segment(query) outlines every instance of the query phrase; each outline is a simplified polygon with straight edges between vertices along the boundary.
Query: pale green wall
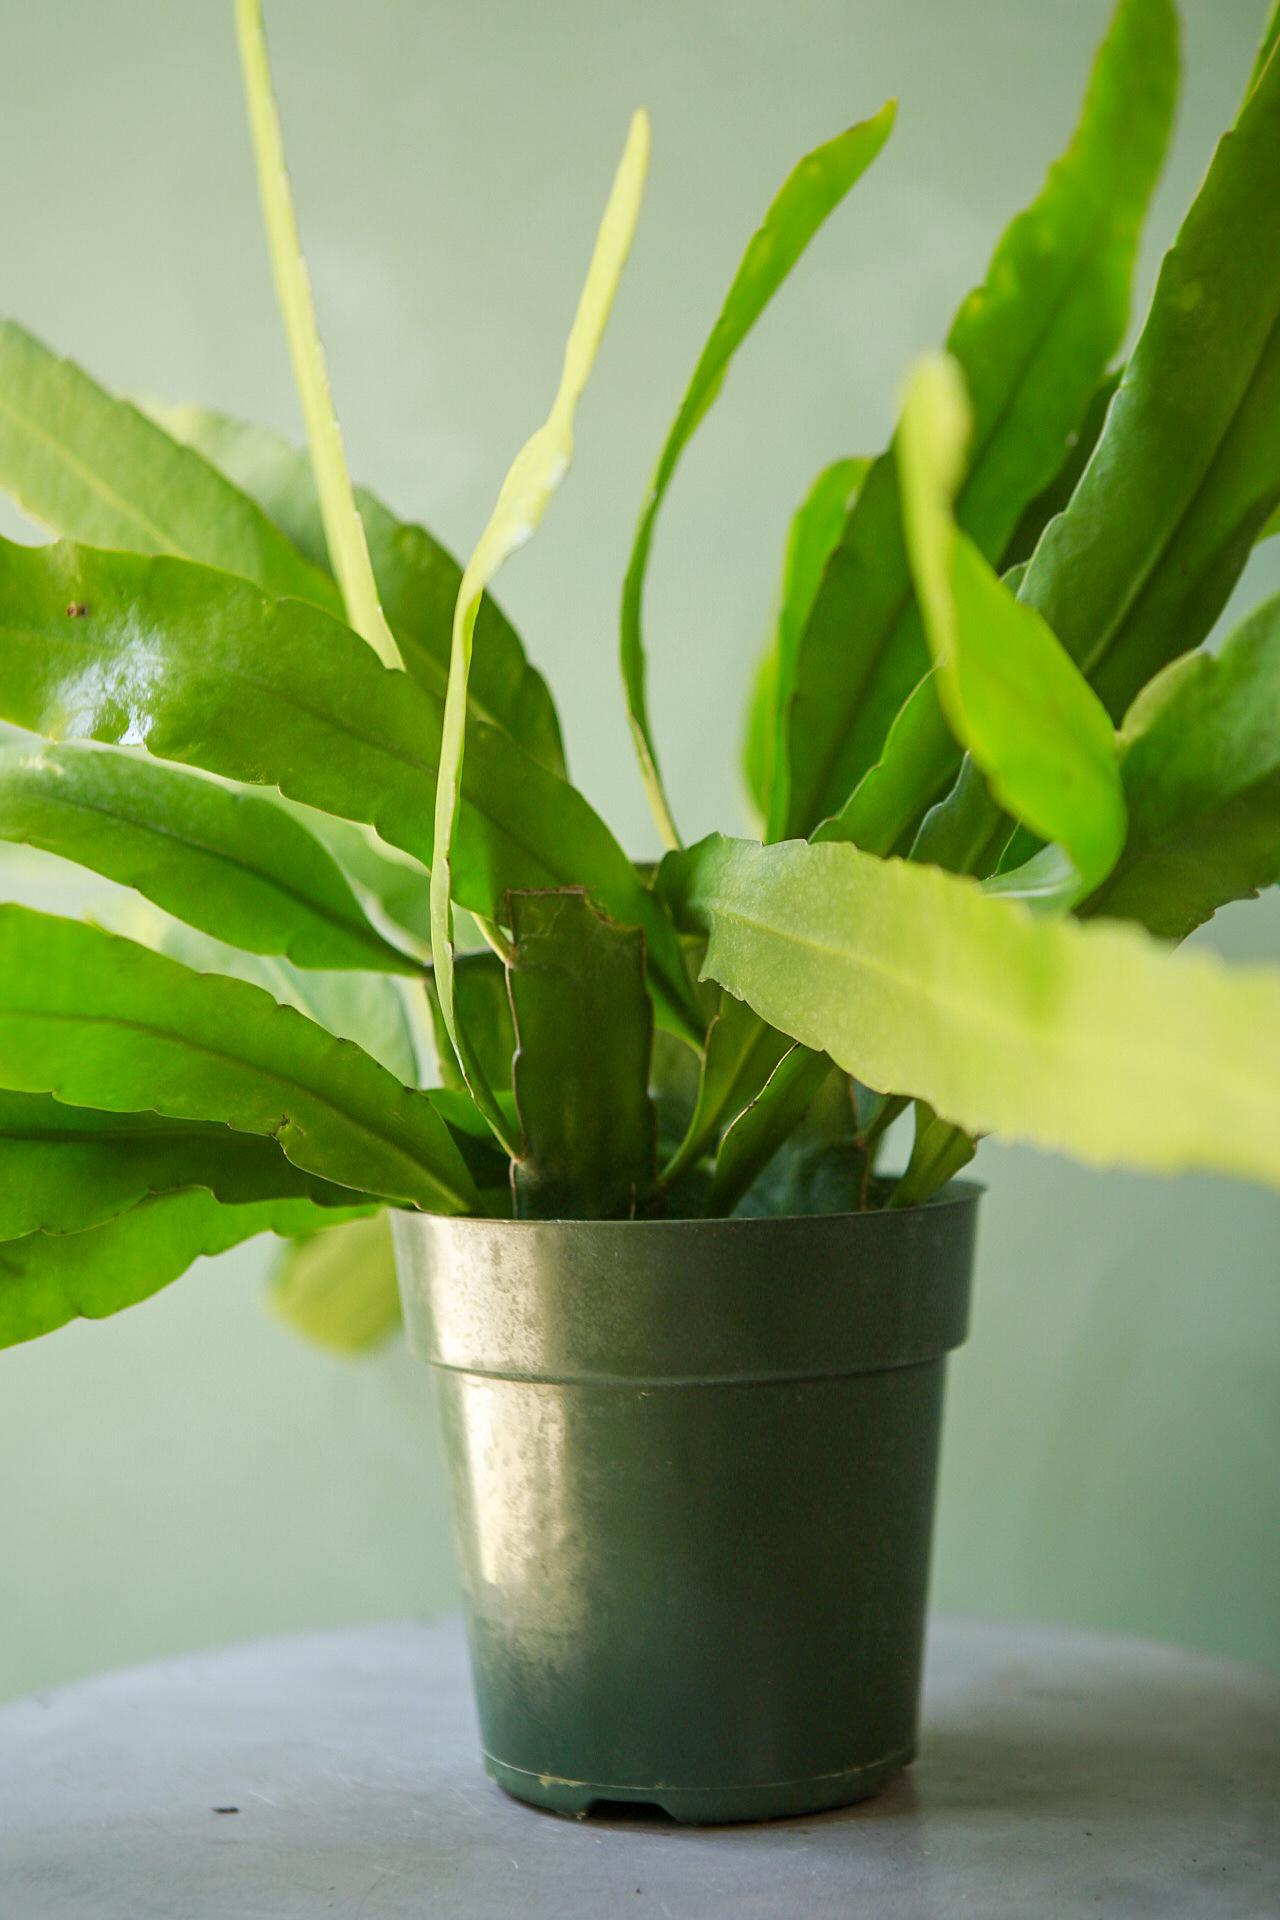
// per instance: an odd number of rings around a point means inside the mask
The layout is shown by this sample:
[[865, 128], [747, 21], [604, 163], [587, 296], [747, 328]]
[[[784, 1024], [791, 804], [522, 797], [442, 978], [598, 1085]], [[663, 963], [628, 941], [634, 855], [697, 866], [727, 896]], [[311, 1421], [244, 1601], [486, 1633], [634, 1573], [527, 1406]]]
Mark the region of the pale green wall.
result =
[[[547, 401], [577, 280], [630, 106], [649, 104], [657, 141], [646, 220], [580, 435], [579, 466], [540, 543], [510, 570], [506, 600], [559, 690], [576, 774], [639, 851], [651, 843], [614, 683], [614, 603], [630, 520], [662, 430], [747, 232], [797, 152], [898, 91], [904, 106], [895, 141], [760, 333], [676, 487], [653, 573], [654, 708], [679, 814], [690, 832], [741, 823], [734, 771], [740, 682], [765, 620], [785, 514], [823, 459], [879, 444], [907, 358], [930, 342], [1064, 135], [1106, 0], [360, 0], [274, 0], [273, 36], [306, 236], [353, 464], [458, 546], [474, 535], [507, 459]], [[973, 1340], [953, 1369], [936, 1597], [950, 1607], [1098, 1622], [1279, 1660], [1280, 1200], [1247, 1187], [1096, 1175], [1023, 1151], [987, 1149], [981, 1167], [990, 1184]], [[0, 1357], [0, 1694], [164, 1650], [297, 1625], [433, 1610], [453, 1585], [424, 1375], [399, 1351], [354, 1367], [305, 1351], [260, 1311], [257, 1249], [207, 1266], [141, 1310]], [[227, 0], [0, 0], [3, 304], [115, 384], [216, 403], [292, 427], [292, 408], [256, 225]], [[1185, 0], [1193, 72], [1157, 231], [1166, 238], [1240, 89], [1263, 0]], [[1213, 937], [1235, 957], [1277, 954], [1277, 898], [1222, 918]], [[1250, 589], [1280, 580], [1264, 560]]]

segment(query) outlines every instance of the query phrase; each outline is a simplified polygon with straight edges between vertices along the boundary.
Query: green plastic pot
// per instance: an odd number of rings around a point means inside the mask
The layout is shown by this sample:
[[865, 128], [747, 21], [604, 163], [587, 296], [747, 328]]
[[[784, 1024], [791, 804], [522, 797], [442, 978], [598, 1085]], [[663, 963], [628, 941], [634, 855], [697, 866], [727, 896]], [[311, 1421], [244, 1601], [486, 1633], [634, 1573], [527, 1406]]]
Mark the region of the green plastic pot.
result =
[[485, 1766], [504, 1789], [524, 1800], [574, 1816], [645, 1802], [686, 1823], [760, 1819], [836, 1807], [876, 1793], [915, 1753], [929, 1554], [946, 1354], [965, 1338], [978, 1188], [958, 1182], [922, 1208], [838, 1216], [730, 1221], [516, 1222], [397, 1216], [401, 1287], [410, 1343], [435, 1367]]

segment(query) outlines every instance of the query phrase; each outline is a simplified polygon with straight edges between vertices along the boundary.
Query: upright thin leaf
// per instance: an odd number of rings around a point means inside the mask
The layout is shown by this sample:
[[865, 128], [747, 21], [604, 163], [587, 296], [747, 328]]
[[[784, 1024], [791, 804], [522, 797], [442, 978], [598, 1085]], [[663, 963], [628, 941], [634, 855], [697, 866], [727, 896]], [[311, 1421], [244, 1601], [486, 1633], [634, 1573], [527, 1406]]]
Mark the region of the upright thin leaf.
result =
[[[1207, 176], [1162, 267], [1149, 316], [1106, 418], [1102, 436], [1066, 511], [1048, 526], [1027, 570], [1019, 596], [1044, 617], [1117, 720], [1153, 674], [1207, 637], [1280, 497], [1280, 249], [1275, 244], [1280, 188], [1280, 61], [1264, 68], [1233, 129], [1220, 142]], [[917, 856], [982, 873], [994, 867], [1008, 837], [1008, 826], [967, 768], [923, 826]]]
[[[225, 1207], [204, 1190], [194, 1189], [149, 1198], [127, 1212], [80, 1233], [34, 1234], [0, 1243], [0, 1346], [8, 1346], [45, 1334], [79, 1316], [101, 1318], [147, 1298], [180, 1275], [199, 1257], [217, 1254], [267, 1231], [290, 1236], [314, 1230], [326, 1216], [306, 1199], [281, 1199]], [[355, 1209], [347, 1217], [358, 1218], [363, 1210]]]
[[517, 1209], [522, 1218], [630, 1218], [648, 1199], [653, 1185], [656, 1126], [647, 1086], [654, 1019], [645, 983], [643, 936], [599, 916], [581, 892], [512, 894], [510, 908], [514, 948], [508, 976], [517, 1042], [513, 1082], [523, 1142], [514, 1169]]
[[456, 1015], [453, 976], [452, 872], [467, 738], [466, 705], [475, 629], [483, 595], [508, 557], [531, 537], [572, 461], [574, 416], [599, 348], [634, 233], [647, 170], [650, 137], [647, 115], [638, 111], [633, 117], [623, 155], [604, 214], [566, 348], [560, 382], [548, 418], [520, 450], [502, 486], [495, 509], [465, 569], [454, 614], [449, 682], [445, 705], [435, 803], [435, 856], [431, 881], [432, 951], [441, 1015], [472, 1094], [498, 1138], [514, 1155], [518, 1148]]
[[138, 891], [168, 911], [215, 936], [258, 953], [281, 953], [302, 967], [418, 973], [417, 963], [374, 931], [332, 856], [298, 821], [266, 800], [128, 752], [76, 744], [29, 746], [0, 746], [0, 840], [24, 843], [78, 863]]
[[11, 320], [0, 321], [0, 487], [14, 498], [28, 516], [51, 531], [102, 547], [176, 555], [249, 578], [274, 595], [300, 595], [341, 616], [341, 601], [331, 581], [272, 522], [257, 503], [207, 461], [129, 403], [106, 392], [74, 363], [59, 357]]
[[940, 359], [923, 363], [912, 382], [903, 414], [898, 451], [906, 540], [917, 596], [936, 671], [931, 683], [956, 736], [987, 776], [998, 802], [1045, 840], [1060, 843], [1068, 859], [1058, 904], [1069, 905], [1096, 886], [1112, 868], [1125, 838], [1125, 808], [1111, 723], [1104, 708], [1044, 622], [1015, 599], [952, 519], [952, 493], [963, 466], [971, 415], [955, 363]]
[[237, 32], [264, 219], [277, 294], [307, 432], [329, 553], [351, 622], [388, 667], [402, 666], [399, 650], [383, 615], [360, 518], [353, 495], [317, 327], [309, 279], [300, 243], [268, 60], [261, 0], [236, 0]]
[[[384, 612], [396, 636], [407, 670], [441, 698], [447, 685], [452, 617], [463, 570], [455, 559], [425, 528], [399, 520], [371, 491], [357, 487], [355, 495]], [[245, 492], [320, 570], [328, 567], [323, 521], [307, 455], [271, 431], [198, 406], [151, 409], [176, 438], [194, 447]], [[477, 620], [468, 707], [476, 717], [511, 734], [536, 759], [556, 773], [565, 774], [564, 752], [555, 705], [545, 680], [528, 661], [514, 629], [493, 600], [486, 595]], [[325, 572], [324, 577], [335, 607], [340, 601]]]
[[644, 580], [657, 516], [682, 452], [719, 393], [734, 354], [823, 223], [875, 159], [891, 132], [896, 106], [890, 101], [872, 119], [858, 124], [803, 158], [784, 182], [747, 249], [691, 379], [655, 470], [637, 527], [623, 589], [620, 660], [630, 722], [651, 811], [664, 841], [671, 847], [680, 841], [662, 781], [648, 710], [642, 620]]
[[1280, 62], [1267, 66], [1232, 132], [1221, 141], [1207, 177], [1162, 268], [1149, 317], [1124, 374], [1093, 457], [1066, 511], [1049, 526], [1028, 568], [1020, 596], [1043, 615], [1117, 718], [1154, 672], [1208, 634], [1280, 495], [1280, 249], [1274, 244], [1280, 191]]
[[1148, 686], [1128, 714], [1121, 739], [1123, 776], [1129, 811], [1129, 836], [1117, 867], [1081, 911], [1137, 921], [1158, 935], [1180, 940], [1229, 900], [1253, 897], [1259, 889], [1280, 881], [1280, 596], [1265, 603], [1236, 630], [1217, 656], [1198, 651], [1171, 666]]
[[[1124, 333], [1141, 223], [1166, 150], [1177, 85], [1177, 23], [1171, 0], [1119, 0], [1109, 32], [1096, 58], [1079, 126], [1034, 203], [1013, 221], [996, 248], [985, 282], [959, 308], [945, 344], [962, 369], [976, 412], [972, 449], [956, 505], [957, 520], [987, 559], [997, 563], [1025, 508], [1054, 476]], [[786, 732], [788, 777], [768, 826], [771, 839], [806, 833], [841, 808], [866, 770], [879, 758], [891, 722], [929, 665], [913, 599], [891, 450], [876, 463], [859, 494], [806, 625]]]
[[1228, 968], [1211, 953], [1170, 951], [1135, 928], [1034, 916], [1017, 904], [991, 899], [973, 881], [932, 868], [866, 855], [849, 845], [792, 843], [766, 848], [714, 836], [664, 864], [664, 887], [688, 925], [708, 936], [704, 973], [751, 1003], [760, 1017], [831, 1057], [866, 1086], [910, 1093], [956, 1126], [1066, 1151], [1089, 1162], [1162, 1170], [1202, 1167], [1280, 1185], [1280, 968]]
[[177, 962], [93, 927], [9, 905], [0, 906], [0, 1083], [15, 1091], [52, 1093], [69, 1104], [129, 1112], [151, 1109], [176, 1119], [215, 1121], [272, 1138], [296, 1167], [350, 1187], [448, 1214], [475, 1205], [475, 1186], [444, 1123], [427, 1097], [404, 1086], [352, 1043], [339, 1040], [257, 987], [230, 978], [194, 973]]
[[748, 788], [762, 821], [770, 815], [774, 783], [786, 766], [780, 734], [789, 702], [800, 639], [828, 561], [840, 537], [848, 513], [872, 462], [860, 456], [833, 462], [819, 473], [792, 521], [787, 542], [775, 631], [756, 672], [743, 757]]

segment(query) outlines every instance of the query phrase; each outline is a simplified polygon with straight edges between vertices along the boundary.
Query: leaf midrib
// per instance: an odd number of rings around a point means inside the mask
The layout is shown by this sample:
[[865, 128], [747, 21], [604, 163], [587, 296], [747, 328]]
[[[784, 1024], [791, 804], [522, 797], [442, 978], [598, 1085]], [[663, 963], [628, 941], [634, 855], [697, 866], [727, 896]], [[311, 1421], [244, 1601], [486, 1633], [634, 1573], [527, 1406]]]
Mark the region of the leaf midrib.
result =
[[[264, 1066], [186, 1033], [123, 1015], [25, 1008], [7, 1011], [0, 1009], [0, 1020], [10, 1018], [39, 1023], [60, 1023], [112, 1028], [139, 1033], [228, 1065], [263, 1083], [303, 1094], [353, 1129], [425, 1175], [448, 1197], [465, 1206], [468, 1196], [456, 1192], [444, 1177], [407, 1150], [395, 1136], [353, 1113], [306, 1082], [278, 1069]], [[329, 1035], [334, 1047], [350, 1046], [358, 1057], [363, 1051], [354, 1043]], [[305, 1138], [306, 1130], [291, 1114], [281, 1115], [285, 1126], [298, 1128]], [[404, 1088], [390, 1073], [386, 1074], [400, 1092], [415, 1097], [415, 1089]], [[272, 1009], [302, 1016], [272, 1000]], [[252, 1137], [278, 1139], [278, 1133], [269, 1131]], [[231, 1129], [249, 1133], [252, 1129]]]
[[46, 787], [41, 790], [41, 797], [48, 803], [95, 816], [171, 842], [193, 853], [231, 867], [286, 899], [380, 955], [397, 951], [381, 941], [372, 929], [342, 917], [340, 913], [265, 870], [234, 854], [180, 832], [169, 826], [137, 817], [119, 808], [107, 807], [89, 799]]

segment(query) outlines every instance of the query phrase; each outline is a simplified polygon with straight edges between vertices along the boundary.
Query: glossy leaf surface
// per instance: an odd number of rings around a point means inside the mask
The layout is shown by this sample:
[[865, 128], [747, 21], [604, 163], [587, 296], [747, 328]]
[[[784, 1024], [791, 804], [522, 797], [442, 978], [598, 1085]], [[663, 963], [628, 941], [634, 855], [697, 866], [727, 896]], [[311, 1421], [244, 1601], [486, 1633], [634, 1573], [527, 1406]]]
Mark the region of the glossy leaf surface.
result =
[[269, 1136], [297, 1167], [326, 1179], [439, 1212], [462, 1212], [475, 1203], [475, 1189], [451, 1136], [426, 1096], [405, 1087], [370, 1057], [246, 982], [194, 972], [173, 960], [94, 927], [9, 905], [0, 907], [0, 1083], [16, 1091], [53, 1093], [70, 1104], [129, 1112], [150, 1109], [174, 1118], [224, 1122], [240, 1131]]
[[[396, 637], [407, 669], [441, 699], [447, 685], [451, 623], [463, 571], [457, 561], [425, 528], [399, 520], [371, 491], [355, 489], [383, 609]], [[324, 531], [307, 456], [271, 431], [195, 406], [156, 409], [159, 418], [177, 438], [193, 446], [263, 508], [272, 521], [321, 569], [327, 567]], [[507, 731], [542, 765], [564, 775], [565, 761], [555, 706], [545, 680], [529, 663], [514, 629], [494, 601], [486, 595], [477, 618], [468, 708], [477, 718]]]
[[648, 1088], [653, 1029], [652, 1006], [646, 991], [643, 935], [618, 926], [596, 913], [581, 891], [555, 893], [512, 894], [509, 907], [515, 949], [508, 976], [517, 1043], [513, 1082], [523, 1141], [515, 1167], [517, 1204], [523, 1218], [629, 1218], [647, 1201], [654, 1179], [656, 1125]]
[[734, 355], [821, 226], [879, 154], [892, 128], [896, 107], [891, 101], [872, 119], [859, 123], [804, 157], [786, 179], [749, 244], [693, 374], [657, 464], [639, 520], [624, 583], [621, 613], [621, 665], [629, 717], [652, 812], [667, 845], [678, 845], [678, 836], [664, 789], [648, 711], [642, 617], [644, 583], [657, 516], [684, 449], [721, 390]]
[[664, 864], [664, 886], [684, 920], [709, 938], [703, 972], [750, 1002], [761, 1017], [830, 1057], [869, 1087], [910, 1093], [971, 1133], [996, 1131], [1093, 1162], [1162, 1170], [1200, 1166], [1280, 1185], [1280, 969], [1226, 967], [1212, 954], [1170, 952], [1134, 928], [1034, 917], [1021, 906], [988, 898], [974, 882], [925, 866], [877, 859], [847, 845], [791, 843], [767, 848], [715, 836]]
[[41, 848], [134, 888], [163, 908], [209, 933], [255, 952], [284, 954], [298, 966], [415, 973], [416, 963], [376, 934], [332, 857], [296, 820], [266, 800], [128, 752], [67, 744], [0, 746], [0, 839]]
[[[431, 865], [431, 792], [439, 762], [440, 706], [410, 677], [384, 669], [350, 630], [300, 601], [268, 601], [248, 582], [166, 558], [148, 559], [63, 545], [33, 549], [0, 542], [0, 717], [52, 739], [79, 738], [146, 747], [152, 754], [251, 784], [277, 785], [294, 800], [375, 826], [382, 838]], [[529, 759], [504, 733], [473, 723], [453, 867], [459, 903], [496, 917], [507, 888], [585, 884], [616, 918], [646, 926], [652, 972], [677, 1000], [686, 996], [683, 965], [673, 934], [610, 832], [577, 791]]]
[[[1012, 222], [996, 248], [985, 282], [968, 297], [953, 320], [946, 345], [962, 369], [976, 412], [972, 451], [956, 501], [957, 520], [989, 561], [998, 561], [1026, 506], [1056, 474], [1123, 334], [1140, 227], [1167, 145], [1177, 85], [1177, 24], [1171, 0], [1121, 0], [1096, 60], [1080, 123], [1035, 202]], [[872, 469], [846, 524], [805, 628], [787, 731], [789, 803], [769, 818], [771, 839], [806, 833], [841, 808], [866, 770], [879, 759], [890, 723], [929, 666], [904, 549], [892, 449]]]

